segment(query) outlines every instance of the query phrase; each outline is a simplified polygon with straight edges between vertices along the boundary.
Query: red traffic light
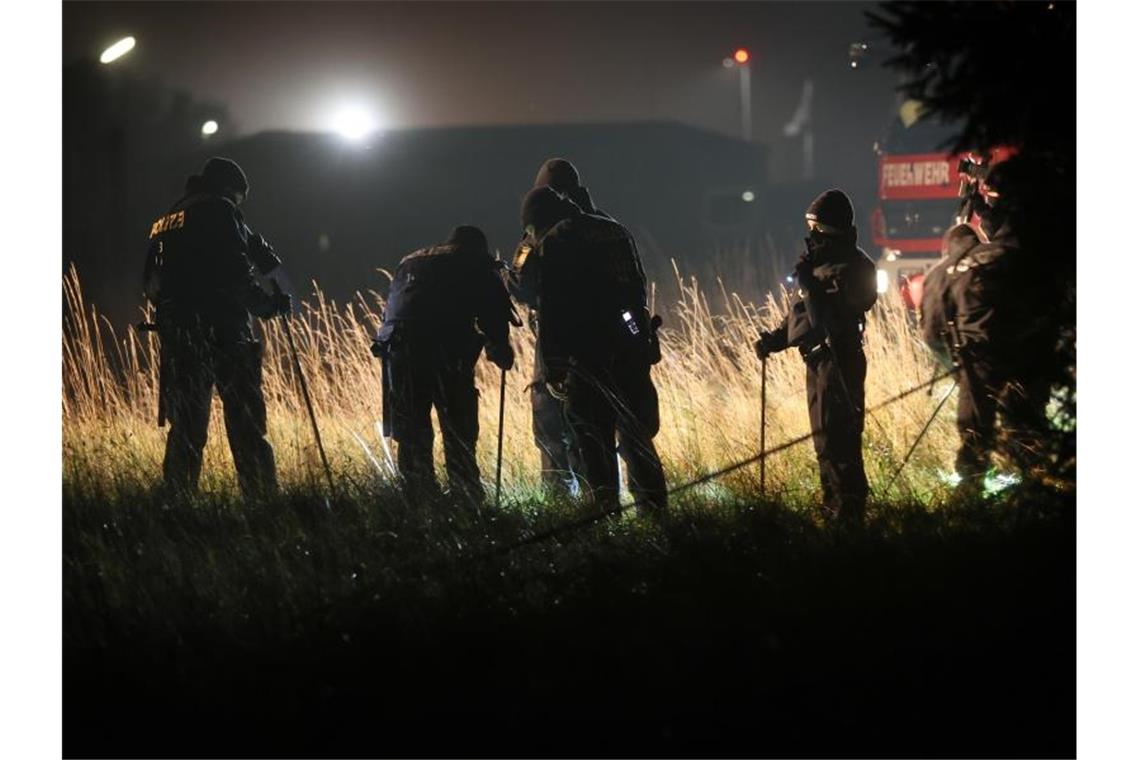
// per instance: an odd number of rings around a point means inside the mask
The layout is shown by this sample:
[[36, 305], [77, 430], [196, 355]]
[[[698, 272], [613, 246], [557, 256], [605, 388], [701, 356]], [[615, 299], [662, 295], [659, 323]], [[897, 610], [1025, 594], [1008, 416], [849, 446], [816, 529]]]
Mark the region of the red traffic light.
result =
[[737, 64], [744, 64], [748, 63], [750, 59], [750, 55], [748, 50], [744, 48], [738, 48], [733, 55], [733, 58]]

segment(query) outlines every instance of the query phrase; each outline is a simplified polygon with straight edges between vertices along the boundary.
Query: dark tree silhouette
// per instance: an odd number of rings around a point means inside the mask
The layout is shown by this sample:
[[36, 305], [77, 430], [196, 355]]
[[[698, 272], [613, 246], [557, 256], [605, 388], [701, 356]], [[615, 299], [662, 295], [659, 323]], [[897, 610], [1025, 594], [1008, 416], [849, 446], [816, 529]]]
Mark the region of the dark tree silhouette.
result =
[[1027, 154], [1068, 170], [1075, 161], [1076, 113], [1076, 6], [1069, 2], [885, 2], [880, 12], [868, 14], [871, 25], [883, 31], [898, 52], [884, 63], [908, 77], [900, 89], [907, 97], [922, 101], [927, 117], [963, 125], [952, 147], [956, 150], [986, 149], [999, 145], [1016, 145]]
[[[922, 102], [924, 117], [961, 128], [944, 147], [958, 151], [1010, 146], [1019, 152], [1010, 164], [1015, 209], [1012, 222], [1034, 266], [1026, 267], [1024, 288], [1014, 297], [1031, 299], [1041, 324], [1057, 336], [1055, 356], [1041, 357], [1041, 370], [1054, 376], [1056, 384], [1068, 389], [1064, 411], [1075, 426], [1076, 350], [1076, 5], [1071, 2], [885, 2], [878, 12], [867, 13], [871, 26], [883, 31], [896, 52], [883, 64], [903, 74], [902, 95]], [[1058, 435], [1052, 446], [1058, 471], [1075, 474], [1075, 434], [1068, 427]]]

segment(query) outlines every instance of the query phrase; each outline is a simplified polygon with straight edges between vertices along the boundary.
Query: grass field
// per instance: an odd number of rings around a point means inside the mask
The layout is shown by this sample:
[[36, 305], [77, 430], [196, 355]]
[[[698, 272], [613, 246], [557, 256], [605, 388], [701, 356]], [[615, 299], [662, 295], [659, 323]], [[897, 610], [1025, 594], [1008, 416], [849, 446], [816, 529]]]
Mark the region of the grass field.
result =
[[[379, 364], [366, 352], [379, 305], [372, 294], [347, 307], [316, 299], [293, 321], [339, 490], [326, 510], [319, 465], [278, 324], [266, 325], [268, 421], [285, 488], [271, 504], [239, 501], [218, 414], [213, 421], [202, 496], [172, 501], [156, 490], [164, 433], [154, 425], [154, 344], [133, 334], [117, 337], [82, 299], [75, 276], [65, 281], [64, 382], [64, 750], [68, 756], [373, 756], [388, 755], [1069, 756], [1075, 752], [1075, 514], [1072, 491], [1030, 481], [977, 504], [952, 501], [937, 473], [949, 470], [956, 441], [950, 410], [944, 410], [890, 494], [880, 493], [948, 383], [869, 416], [864, 450], [875, 496], [865, 528], [838, 533], [815, 518], [816, 477], [810, 443], [784, 451], [770, 461], [768, 498], [759, 498], [756, 466], [678, 497], [661, 523], [630, 513], [509, 552], [504, 547], [580, 516], [579, 505], [539, 501], [525, 387], [533, 344], [527, 331], [515, 331], [520, 367], [509, 375], [505, 448], [507, 503], [498, 511], [449, 503], [409, 503], [393, 485], [377, 437]], [[664, 308], [663, 362], [654, 369], [664, 417], [659, 443], [671, 485], [755, 454], [758, 444], [759, 365], [750, 348], [758, 328], [777, 319], [777, 304], [747, 305], [718, 285], [709, 297], [692, 280], [681, 280], [682, 299]], [[889, 302], [874, 311], [867, 331], [868, 406], [930, 378], [934, 369], [902, 308]], [[793, 352], [769, 363], [770, 446], [807, 432], [801, 361]], [[492, 478], [498, 374], [481, 362], [482, 472]]]
[[[774, 300], [758, 305], [746, 303], [717, 282], [711, 295], [694, 280], [677, 277], [681, 298], [674, 304], [654, 304], [667, 321], [661, 332], [663, 360], [653, 371], [660, 397], [662, 425], [656, 443], [672, 485], [758, 453], [760, 370], [751, 346], [760, 329], [768, 329], [781, 317], [782, 305]], [[109, 493], [117, 488], [147, 486], [159, 473], [166, 430], [156, 427], [157, 337], [129, 331], [118, 336], [83, 298], [78, 277], [73, 273], [65, 279], [64, 382], [64, 467], [67, 486]], [[367, 350], [383, 305], [377, 294], [362, 295], [346, 306], [327, 301], [318, 291], [293, 320], [293, 329], [330, 458], [345, 487], [372, 487], [393, 477], [378, 432], [380, 366]], [[935, 422], [889, 495], [883, 489], [951, 381], [945, 379], [930, 396], [924, 391], [867, 417], [864, 459], [877, 499], [938, 499], [941, 474], [949, 472], [956, 441], [951, 405]], [[266, 351], [264, 384], [269, 412], [269, 430], [284, 485], [312, 484], [320, 477], [319, 460], [279, 321], [264, 323]], [[868, 407], [931, 378], [935, 367], [902, 305], [892, 296], [871, 313], [866, 335]], [[504, 435], [504, 486], [509, 498], [526, 500], [538, 482], [538, 454], [532, 440], [528, 386], [535, 341], [528, 329], [513, 330], [518, 362], [508, 377]], [[808, 432], [802, 360], [789, 350], [769, 361], [767, 442], [770, 447]], [[811, 446], [809, 442], [772, 458], [768, 464], [769, 485], [789, 504], [805, 505], [817, 495], [818, 485]], [[499, 370], [482, 360], [476, 372], [481, 393], [479, 462], [485, 479], [493, 482]], [[203, 476], [203, 487], [216, 493], [237, 490], [221, 423], [220, 403], [216, 399]], [[705, 490], [710, 494], [755, 491], [758, 468], [749, 468]]]

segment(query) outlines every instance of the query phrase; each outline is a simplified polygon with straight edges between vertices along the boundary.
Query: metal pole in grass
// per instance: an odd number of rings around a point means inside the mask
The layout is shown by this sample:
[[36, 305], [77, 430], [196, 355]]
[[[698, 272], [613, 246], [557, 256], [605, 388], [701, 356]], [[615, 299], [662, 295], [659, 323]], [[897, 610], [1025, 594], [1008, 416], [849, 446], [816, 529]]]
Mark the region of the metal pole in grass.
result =
[[[320, 434], [305, 377], [303, 373], [298, 354], [290, 327], [290, 314], [282, 314], [282, 322], [292, 358], [294, 368], [297, 374], [315, 438], [330, 490], [330, 498], [335, 492], [335, 488], [330, 467]], [[275, 279], [270, 281], [276, 294], [283, 292]]]
[[766, 450], [766, 392], [767, 370], [767, 355], [761, 359], [761, 414], [760, 437], [760, 450], [762, 455], [760, 461], [760, 492], [761, 498], [764, 498], [766, 493], [766, 456], [764, 453]]
[[940, 401], [932, 414], [922, 429], [899, 466], [881, 494], [885, 497], [907, 463], [915, 450], [927, 431], [938, 415], [951, 394], [958, 385], [956, 379]]
[[495, 504], [496, 508], [500, 507], [501, 493], [501, 481], [504, 426], [505, 395], [506, 369], [501, 369], [501, 376], [499, 402], [498, 429], [497, 454]]

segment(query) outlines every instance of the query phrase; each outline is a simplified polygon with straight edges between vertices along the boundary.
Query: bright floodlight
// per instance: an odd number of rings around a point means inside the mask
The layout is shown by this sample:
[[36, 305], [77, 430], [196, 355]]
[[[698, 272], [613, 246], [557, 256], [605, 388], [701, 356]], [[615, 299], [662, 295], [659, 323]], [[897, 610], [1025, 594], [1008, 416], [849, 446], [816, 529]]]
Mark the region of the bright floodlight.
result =
[[218, 132], [219, 126], [217, 122], [211, 119], [204, 122], [201, 128], [201, 132], [204, 137], [208, 137]]
[[739, 48], [734, 53], [733, 57], [736, 62], [737, 63], [742, 65], [747, 63], [750, 59], [750, 55], [748, 50], [743, 48]]
[[343, 137], [351, 141], [359, 141], [377, 129], [376, 120], [370, 112], [359, 106], [344, 107], [334, 114], [331, 123], [332, 129]]
[[128, 53], [135, 47], [136, 41], [133, 36], [128, 36], [116, 42], [105, 50], [103, 52], [100, 57], [100, 62], [104, 64], [110, 63], [120, 58]]

